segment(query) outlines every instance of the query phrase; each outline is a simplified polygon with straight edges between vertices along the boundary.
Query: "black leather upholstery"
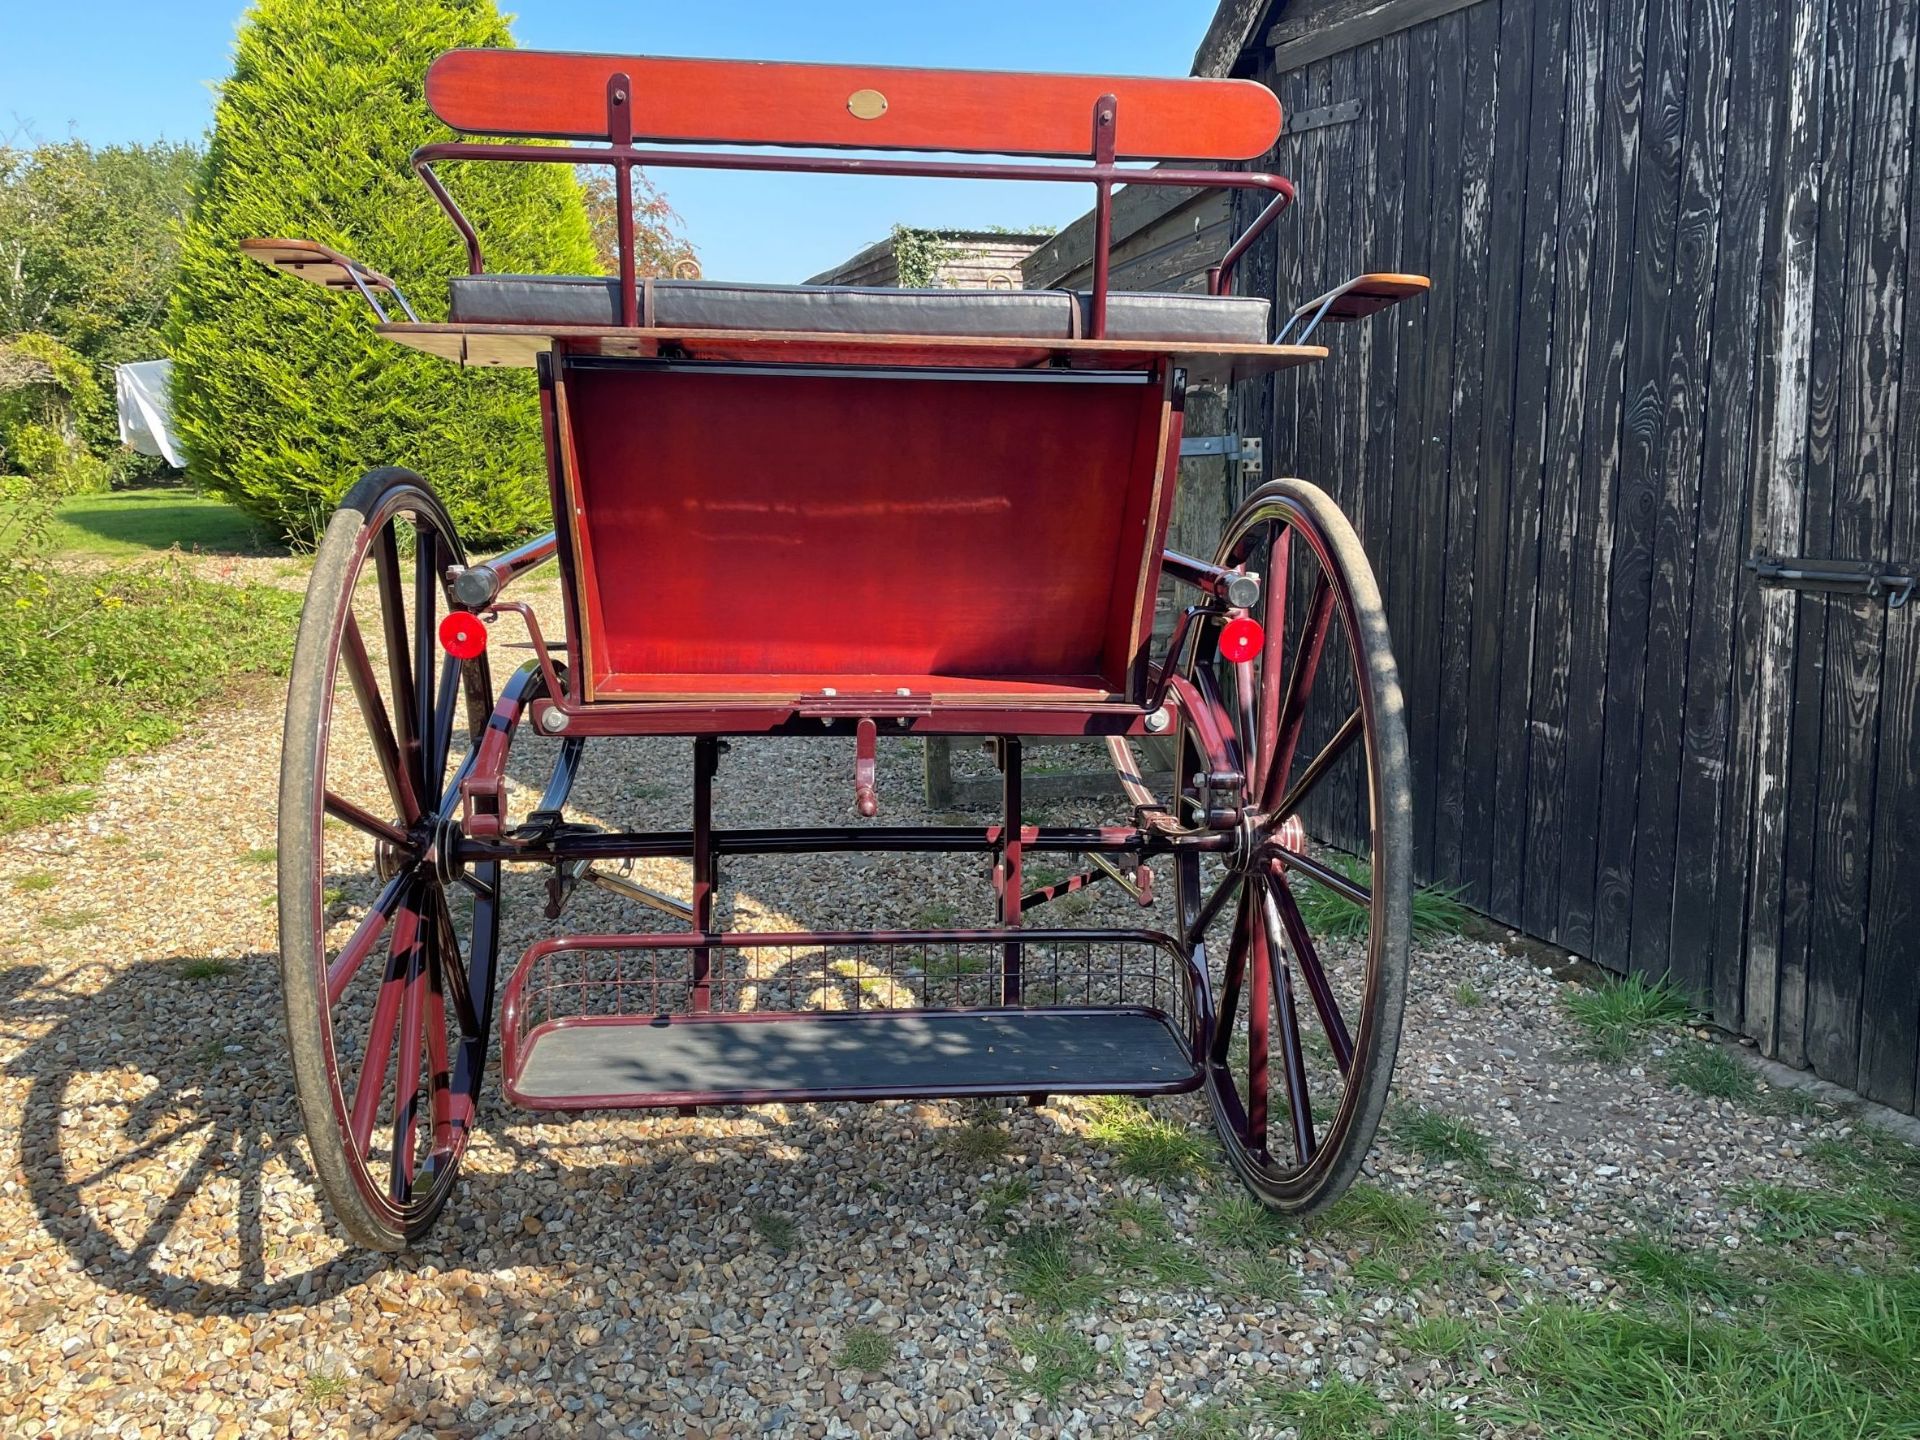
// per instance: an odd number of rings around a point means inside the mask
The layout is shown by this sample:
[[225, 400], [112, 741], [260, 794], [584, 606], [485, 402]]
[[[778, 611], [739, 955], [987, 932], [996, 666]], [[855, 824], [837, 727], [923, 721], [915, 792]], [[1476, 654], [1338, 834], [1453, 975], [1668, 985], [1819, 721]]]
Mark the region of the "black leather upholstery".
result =
[[[743, 284], [710, 281], [656, 280], [645, 286], [643, 324], [672, 328], [1051, 339], [1077, 338], [1088, 334], [1088, 295], [1064, 290], [913, 289]], [[451, 321], [464, 324], [619, 325], [618, 281], [607, 277], [490, 275], [456, 277], [451, 283]], [[1109, 339], [1261, 344], [1267, 340], [1269, 303], [1256, 297], [1110, 292], [1105, 333]]]

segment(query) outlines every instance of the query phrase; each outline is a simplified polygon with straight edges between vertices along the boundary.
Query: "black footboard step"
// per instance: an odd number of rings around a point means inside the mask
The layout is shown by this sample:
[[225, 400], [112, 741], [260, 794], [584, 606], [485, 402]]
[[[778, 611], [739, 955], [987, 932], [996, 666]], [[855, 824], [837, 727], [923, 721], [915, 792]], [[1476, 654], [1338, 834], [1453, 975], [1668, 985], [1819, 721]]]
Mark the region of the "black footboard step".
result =
[[1063, 1009], [700, 1015], [601, 1017], [543, 1025], [529, 1035], [517, 1074], [508, 1077], [508, 1097], [530, 1109], [644, 1108], [674, 1106], [961, 1096], [1090, 1093], [1167, 1094], [1197, 1088], [1200, 1077], [1186, 1045], [1165, 1017], [1148, 1009], [1092, 1008]]

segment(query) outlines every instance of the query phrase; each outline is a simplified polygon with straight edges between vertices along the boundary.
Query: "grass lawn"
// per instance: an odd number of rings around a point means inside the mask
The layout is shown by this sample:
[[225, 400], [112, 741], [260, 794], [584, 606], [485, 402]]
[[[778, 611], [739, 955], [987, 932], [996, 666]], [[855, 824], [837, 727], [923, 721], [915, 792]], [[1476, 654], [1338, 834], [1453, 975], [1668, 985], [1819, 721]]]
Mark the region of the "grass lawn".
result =
[[132, 557], [178, 545], [182, 550], [221, 554], [268, 554], [280, 548], [242, 512], [222, 502], [180, 486], [73, 496], [59, 502], [52, 536], [54, 548], [60, 552]]
[[235, 508], [180, 487], [70, 497], [58, 504], [50, 539], [56, 553], [106, 558], [106, 568], [32, 565], [7, 571], [6, 603], [0, 611], [0, 666], [9, 677], [0, 695], [0, 834], [83, 810], [92, 799], [87, 789], [112, 758], [165, 743], [212, 700], [247, 678], [285, 672], [300, 597], [272, 587], [228, 585], [198, 578], [161, 553], [171, 549], [215, 555], [271, 555], [279, 548]]
[[0, 693], [0, 834], [85, 809], [92, 797], [85, 789], [115, 756], [149, 749], [172, 738], [203, 706], [247, 677], [283, 674], [290, 659], [300, 596], [267, 586], [238, 587], [195, 579], [169, 563], [90, 575], [53, 572], [44, 576], [28, 605], [0, 615], [0, 665], [10, 678]]

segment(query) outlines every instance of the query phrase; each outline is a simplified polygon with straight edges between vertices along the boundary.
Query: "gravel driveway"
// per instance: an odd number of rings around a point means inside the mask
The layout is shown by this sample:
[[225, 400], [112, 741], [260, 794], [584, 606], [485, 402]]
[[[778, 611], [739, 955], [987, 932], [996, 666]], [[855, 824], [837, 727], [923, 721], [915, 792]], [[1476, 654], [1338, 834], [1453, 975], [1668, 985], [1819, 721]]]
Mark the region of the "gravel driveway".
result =
[[[1416, 1354], [1407, 1327], [1438, 1316], [1497, 1317], [1546, 1296], [1618, 1304], [1610, 1247], [1637, 1232], [1724, 1251], [1753, 1241], [1750, 1182], [1815, 1183], [1809, 1144], [1846, 1131], [1835, 1112], [1710, 1100], [1666, 1083], [1656, 1050], [1619, 1065], [1578, 1054], [1554, 977], [1489, 943], [1444, 940], [1418, 954], [1394, 1114], [1370, 1183], [1337, 1223], [1291, 1233], [1247, 1215], [1208, 1142], [1200, 1102], [1157, 1102], [1145, 1152], [1138, 1113], [1078, 1100], [986, 1110], [951, 1102], [544, 1121], [489, 1103], [453, 1205], [425, 1249], [397, 1259], [346, 1251], [316, 1203], [282, 1054], [272, 902], [278, 697], [212, 713], [169, 749], [115, 766], [92, 814], [0, 842], [0, 1415], [10, 1433], [64, 1435], [510, 1434], [971, 1436], [1193, 1434], [1253, 1386], [1359, 1380], [1395, 1411], [1465, 1405], [1490, 1369]], [[990, 895], [977, 857], [742, 861], [726, 870], [736, 926], [961, 924], [990, 918]], [[719, 824], [837, 821], [851, 812], [851, 746], [753, 741], [735, 743], [718, 779]], [[576, 799], [589, 815], [642, 828], [684, 823], [688, 744], [646, 740], [593, 747]], [[882, 820], [919, 822], [917, 746], [882, 747]], [[524, 878], [506, 911], [518, 941], [539, 933], [537, 877]], [[1491, 1153], [1406, 1138], [1448, 1118], [1469, 1121]], [[611, 898], [585, 893], [566, 919], [577, 929], [632, 919]], [[1141, 923], [1124, 897], [1102, 894], [1090, 922]], [[684, 891], [685, 865], [658, 861], [636, 877]], [[1090, 821], [1099, 807], [1060, 806], [1053, 818]]]

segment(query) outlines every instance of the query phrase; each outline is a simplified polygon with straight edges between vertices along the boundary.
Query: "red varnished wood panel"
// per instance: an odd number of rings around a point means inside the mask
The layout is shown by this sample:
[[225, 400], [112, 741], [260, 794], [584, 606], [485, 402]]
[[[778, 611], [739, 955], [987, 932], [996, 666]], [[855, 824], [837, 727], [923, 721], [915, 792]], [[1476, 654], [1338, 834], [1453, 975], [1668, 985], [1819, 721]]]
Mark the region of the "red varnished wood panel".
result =
[[[1251, 81], [1035, 74], [495, 50], [455, 50], [439, 57], [427, 73], [426, 92], [431, 109], [449, 126], [472, 134], [608, 140], [607, 82], [616, 72], [628, 75], [634, 95], [633, 130], [636, 141], [848, 147], [1066, 157], [1091, 153], [1093, 107], [1102, 94], [1117, 97], [1116, 154], [1119, 159], [1251, 159], [1266, 153], [1280, 132], [1281, 110], [1271, 91]], [[854, 110], [873, 108], [866, 92], [885, 98], [883, 113], [863, 120]]]
[[[1163, 388], [1155, 382], [1104, 384], [582, 368], [568, 372], [564, 389], [574, 449], [589, 668], [598, 699], [617, 694], [774, 693], [800, 678], [847, 692], [908, 688], [961, 694], [967, 680], [1046, 686], [1124, 687], [1138, 581], [1154, 529], [1150, 507]], [[685, 678], [716, 676], [711, 687], [685, 684]], [[630, 676], [674, 677], [655, 686]]]

